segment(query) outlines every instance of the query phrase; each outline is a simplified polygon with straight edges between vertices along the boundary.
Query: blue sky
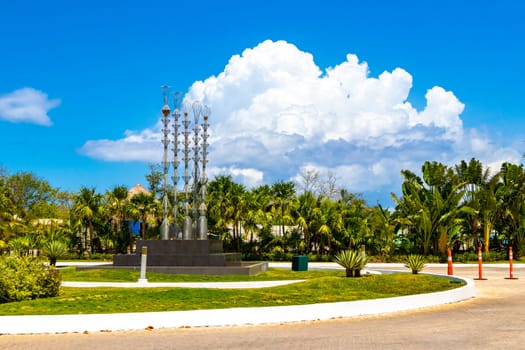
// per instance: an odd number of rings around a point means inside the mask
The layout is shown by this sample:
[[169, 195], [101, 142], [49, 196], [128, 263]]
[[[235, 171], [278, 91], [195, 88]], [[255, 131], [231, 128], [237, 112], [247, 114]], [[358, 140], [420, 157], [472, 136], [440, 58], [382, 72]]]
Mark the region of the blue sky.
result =
[[160, 130], [161, 84], [183, 92], [189, 100], [201, 100], [211, 107], [210, 174], [229, 174], [248, 186], [295, 178], [306, 169], [316, 169], [324, 176], [332, 172], [339, 186], [363, 194], [370, 203], [388, 201], [390, 191], [399, 192], [401, 168], [418, 172], [424, 160], [436, 160], [451, 165], [473, 156], [496, 169], [502, 161], [520, 162], [525, 147], [521, 121], [525, 110], [524, 66], [525, 6], [519, 1], [298, 1], [200, 1], [196, 3], [173, 1], [2, 1], [0, 16], [0, 165], [11, 172], [30, 171], [62, 189], [76, 191], [81, 186], [95, 187], [100, 193], [120, 183], [129, 187], [144, 182], [149, 164], [161, 160]]

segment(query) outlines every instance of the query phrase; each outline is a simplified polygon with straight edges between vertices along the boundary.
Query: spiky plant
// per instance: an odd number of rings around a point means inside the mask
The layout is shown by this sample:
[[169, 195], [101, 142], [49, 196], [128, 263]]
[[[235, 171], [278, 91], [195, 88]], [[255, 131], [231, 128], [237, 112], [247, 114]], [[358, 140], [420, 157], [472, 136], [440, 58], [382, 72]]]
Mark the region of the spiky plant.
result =
[[418, 255], [413, 254], [408, 256], [406, 260], [405, 267], [411, 269], [412, 273], [413, 274], [417, 274], [421, 271], [422, 271], [425, 266], [424, 256]]
[[56, 265], [56, 260], [67, 256], [68, 250], [66, 243], [60, 240], [50, 240], [43, 245], [42, 251], [43, 255], [47, 257], [50, 261], [50, 265]]
[[335, 262], [341, 266], [346, 269], [346, 277], [361, 277], [360, 271], [367, 265], [368, 259], [365, 255], [357, 251], [345, 250], [338, 253], [335, 257]]

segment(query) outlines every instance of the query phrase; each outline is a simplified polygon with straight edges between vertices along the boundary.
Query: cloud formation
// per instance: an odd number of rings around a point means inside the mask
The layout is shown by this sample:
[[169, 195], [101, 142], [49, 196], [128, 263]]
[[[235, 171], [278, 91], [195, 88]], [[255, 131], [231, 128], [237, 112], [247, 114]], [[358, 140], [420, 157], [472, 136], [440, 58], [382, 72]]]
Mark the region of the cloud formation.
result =
[[[238, 55], [234, 55], [220, 74], [193, 83], [185, 98], [190, 101], [199, 100], [211, 107], [210, 173], [226, 173], [250, 186], [295, 178], [307, 168], [336, 174], [338, 185], [354, 192], [397, 191], [401, 180], [400, 169], [418, 170], [425, 160], [437, 160], [451, 165], [463, 159], [478, 158], [484, 163], [496, 164], [501, 161], [516, 161], [520, 156], [511, 148], [502, 148], [490, 143], [490, 138], [475, 130], [465, 130], [460, 116], [465, 107], [452, 92], [438, 86], [430, 87], [426, 94], [426, 106], [421, 110], [416, 110], [408, 100], [413, 77], [401, 67], [372, 78], [366, 62], [360, 62], [356, 55], [348, 54], [345, 61], [323, 71], [315, 64], [313, 56], [284, 41], [266, 41]], [[135, 133], [127, 132], [126, 137], [115, 141], [106, 140], [90, 141], [83, 146], [82, 152], [93, 157], [108, 160], [143, 160], [160, 159], [160, 125], [153, 129]]]
[[44, 92], [31, 88], [22, 88], [7, 94], [0, 95], [0, 119], [15, 123], [19, 123], [23, 122], [47, 126], [53, 125], [48, 115], [48, 111], [60, 105], [60, 100], [56, 99], [50, 100]]
[[161, 126], [159, 122], [154, 129], [147, 129], [137, 132], [126, 130], [124, 138], [116, 140], [107, 140], [109, 139], [87, 141], [79, 150], [79, 152], [89, 157], [106, 161], [121, 162], [131, 161], [154, 162], [160, 162], [162, 155], [162, 147], [160, 141], [162, 137], [160, 130]]

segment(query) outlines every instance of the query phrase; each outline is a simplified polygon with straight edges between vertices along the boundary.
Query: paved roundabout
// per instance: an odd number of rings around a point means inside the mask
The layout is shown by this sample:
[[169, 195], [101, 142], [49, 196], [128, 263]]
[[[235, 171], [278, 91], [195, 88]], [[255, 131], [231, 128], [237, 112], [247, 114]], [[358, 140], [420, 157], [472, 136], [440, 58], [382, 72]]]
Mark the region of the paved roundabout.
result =
[[[326, 348], [335, 349], [339, 348], [432, 349], [454, 348], [469, 349], [491, 349], [511, 345], [521, 348], [525, 342], [525, 303], [522, 298], [525, 291], [524, 280], [505, 280], [508, 273], [504, 266], [492, 266], [484, 265], [484, 276], [487, 280], [475, 281], [479, 296], [458, 303], [427, 307], [422, 309], [370, 316], [348, 317], [319, 321], [306, 321], [290, 323], [274, 323], [270, 325], [215, 327], [199, 327], [183, 326], [179, 328], [113, 332], [95, 332], [41, 335], [0, 335], [0, 349], [94, 349], [171, 349], [212, 347], [216, 349], [253, 349], [280, 348], [295, 349]], [[477, 278], [477, 266], [455, 266], [455, 275], [468, 278]], [[431, 273], [443, 273], [447, 268], [443, 266], [432, 266], [424, 270]], [[525, 267], [515, 265], [515, 274], [518, 278]], [[252, 313], [257, 314], [256, 308]]]

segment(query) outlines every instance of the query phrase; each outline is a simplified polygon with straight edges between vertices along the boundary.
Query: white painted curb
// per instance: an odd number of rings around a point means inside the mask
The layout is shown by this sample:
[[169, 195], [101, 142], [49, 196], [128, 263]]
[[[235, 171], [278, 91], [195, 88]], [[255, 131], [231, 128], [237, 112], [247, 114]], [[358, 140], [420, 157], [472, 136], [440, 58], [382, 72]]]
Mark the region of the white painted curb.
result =
[[67, 315], [47, 316], [0, 316], [0, 334], [26, 334], [49, 333], [84, 332], [131, 330], [139, 330], [149, 328], [211, 327], [241, 325], [251, 325], [321, 320], [346, 317], [383, 314], [417, 309], [466, 300], [476, 296], [476, 290], [473, 280], [455, 277], [466, 282], [465, 286], [447, 291], [432, 293], [399, 297], [357, 301], [291, 306], [281, 306], [254, 308], [238, 308], [210, 310], [114, 314]]

